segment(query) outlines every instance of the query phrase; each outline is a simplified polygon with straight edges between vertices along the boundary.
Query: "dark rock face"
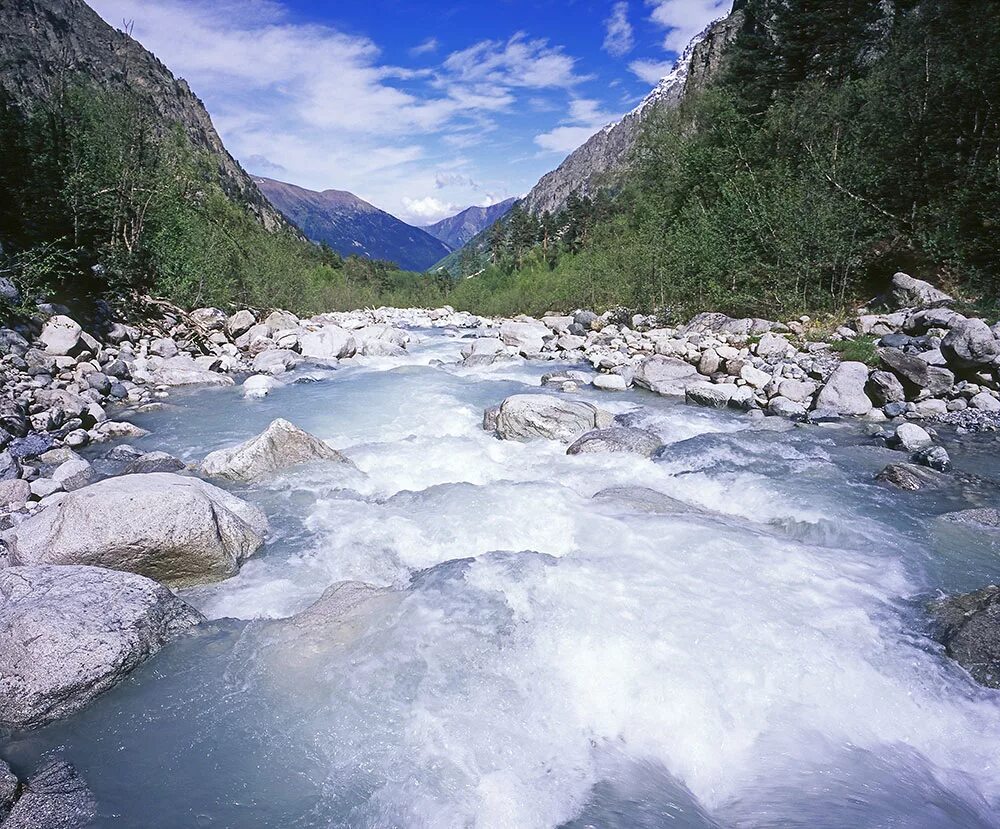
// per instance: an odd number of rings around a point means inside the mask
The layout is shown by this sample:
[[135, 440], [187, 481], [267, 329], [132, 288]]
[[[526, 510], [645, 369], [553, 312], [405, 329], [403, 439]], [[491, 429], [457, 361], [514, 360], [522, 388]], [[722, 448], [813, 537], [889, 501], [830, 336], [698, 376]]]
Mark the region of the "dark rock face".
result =
[[1000, 688], [1000, 587], [992, 585], [968, 594], [949, 597], [934, 603], [931, 607], [931, 613], [941, 626], [940, 639], [945, 646], [947, 654], [965, 668], [976, 681], [983, 685], [994, 688]]
[[900, 377], [910, 396], [915, 396], [920, 389], [926, 389], [934, 396], [947, 392], [954, 384], [955, 380], [954, 374], [947, 369], [930, 365], [919, 358], [905, 353], [895, 348], [882, 348], [878, 353], [881, 360]]
[[454, 250], [461, 248], [475, 236], [492, 225], [508, 213], [517, 201], [512, 198], [487, 207], [469, 207], [459, 213], [431, 225], [423, 226], [421, 229], [443, 242]]
[[136, 41], [106, 23], [81, 0], [5, 0], [0, 6], [0, 85], [16, 102], [25, 103], [54, 94], [70, 72], [78, 72], [104, 89], [120, 88], [127, 81], [122, 67], [128, 66], [127, 87], [146, 100], [160, 117], [158, 128], [167, 133], [178, 123], [195, 146], [208, 152], [219, 169], [222, 186], [230, 197], [251, 209], [267, 229], [287, 227], [286, 221], [266, 200], [248, 175], [226, 150], [203, 105], [182, 79], [176, 79], [165, 66]]
[[404, 270], [424, 271], [452, 252], [450, 247], [424, 230], [407, 224], [346, 191], [330, 190], [318, 192], [258, 176], [254, 180], [271, 203], [298, 226], [310, 240], [328, 244], [332, 249], [345, 256], [353, 254], [395, 262]]
[[83, 829], [90, 825], [96, 814], [96, 806], [92, 793], [72, 765], [56, 759], [44, 765], [32, 775], [15, 803], [7, 820], [3, 822], [3, 829]]
[[0, 571], [0, 727], [27, 728], [43, 725], [75, 712], [120, 681], [125, 675], [169, 642], [201, 622], [201, 615], [159, 584], [141, 576], [85, 566], [14, 566]]

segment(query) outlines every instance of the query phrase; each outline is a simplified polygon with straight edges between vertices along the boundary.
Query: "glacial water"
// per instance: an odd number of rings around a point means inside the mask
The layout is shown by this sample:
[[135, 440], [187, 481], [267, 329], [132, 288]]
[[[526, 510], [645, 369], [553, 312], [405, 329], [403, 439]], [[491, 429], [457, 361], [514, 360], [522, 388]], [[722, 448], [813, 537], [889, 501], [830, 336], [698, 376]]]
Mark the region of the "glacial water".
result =
[[[101, 829], [300, 829], [306, 827], [428, 827], [434, 829], [673, 827], [969, 829], [1000, 826], [1000, 694], [977, 686], [930, 640], [924, 604], [936, 591], [973, 589], [1000, 578], [1000, 552], [990, 539], [944, 527], [934, 516], [996, 498], [987, 485], [930, 494], [893, 493], [872, 483], [873, 474], [900, 454], [872, 446], [857, 425], [805, 427], [680, 405], [645, 393], [577, 393], [659, 433], [669, 448], [659, 461], [612, 454], [569, 457], [557, 442], [500, 442], [480, 429], [483, 408], [534, 387], [552, 363], [515, 364], [470, 371], [456, 366], [461, 341], [454, 332], [423, 332], [406, 357], [371, 359], [331, 372], [310, 372], [261, 401], [244, 401], [236, 389], [175, 395], [165, 409], [136, 419], [154, 433], [141, 443], [191, 460], [258, 433], [276, 416], [285, 417], [348, 453], [359, 469], [307, 468], [267, 484], [234, 489], [267, 510], [274, 537], [235, 579], [182, 594], [214, 621], [169, 647], [80, 714], [45, 729], [14, 736], [0, 751], [23, 774], [51, 754], [73, 761], [97, 796]], [[288, 622], [333, 583], [349, 578], [399, 590], [348, 626], [307, 627]], [[945, 436], [958, 467], [995, 476], [997, 443], [989, 435], [960, 444]], [[628, 486], [651, 487], [691, 507], [659, 515], [626, 498], [592, 498], [601, 489]]]

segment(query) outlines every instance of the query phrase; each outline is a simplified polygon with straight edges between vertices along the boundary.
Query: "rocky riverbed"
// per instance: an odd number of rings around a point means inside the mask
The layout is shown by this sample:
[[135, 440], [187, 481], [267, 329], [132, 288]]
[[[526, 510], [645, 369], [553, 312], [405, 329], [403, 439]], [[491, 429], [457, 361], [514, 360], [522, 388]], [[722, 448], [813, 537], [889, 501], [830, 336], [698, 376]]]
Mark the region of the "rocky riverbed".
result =
[[[608, 313], [493, 320], [451, 310], [376, 309], [299, 319], [285, 312], [160, 309], [143, 330], [54, 307], [16, 329], [4, 329], [3, 567], [0, 571], [0, 724], [0, 814], [9, 826], [187, 827], [354, 826], [810, 826], [998, 826], [1000, 779], [993, 760], [1000, 725], [1000, 598], [994, 586], [1000, 560], [996, 328], [949, 310], [950, 298], [899, 274], [887, 305], [816, 341], [809, 320], [774, 322], [701, 315], [680, 328]], [[870, 337], [878, 364], [841, 361], [834, 342]]]

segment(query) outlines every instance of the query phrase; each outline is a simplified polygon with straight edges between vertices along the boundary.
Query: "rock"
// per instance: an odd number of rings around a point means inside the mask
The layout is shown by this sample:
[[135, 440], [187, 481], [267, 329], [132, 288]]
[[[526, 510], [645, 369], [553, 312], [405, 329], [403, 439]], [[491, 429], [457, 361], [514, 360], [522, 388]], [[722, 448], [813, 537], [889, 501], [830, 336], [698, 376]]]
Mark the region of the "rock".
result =
[[227, 319], [226, 324], [226, 330], [232, 339], [236, 339], [251, 329], [256, 324], [256, 320], [253, 314], [247, 310], [239, 310]]
[[922, 466], [941, 472], [946, 472], [951, 466], [951, 462], [950, 457], [947, 452], [942, 446], [925, 446], [918, 450], [913, 454], [912, 461]]
[[785, 379], [780, 381], [777, 389], [778, 395], [797, 403], [803, 403], [810, 399], [817, 389], [816, 383], [809, 381], [805, 381], [790, 379]]
[[767, 411], [770, 414], [795, 419], [802, 419], [806, 417], [808, 413], [806, 407], [800, 402], [791, 400], [783, 396], [779, 395], [773, 398], [768, 402]]
[[20, 478], [21, 472], [21, 465], [17, 458], [9, 451], [0, 452], [0, 482], [13, 480]]
[[888, 486], [907, 491], [915, 491], [925, 488], [935, 488], [941, 486], [945, 480], [943, 474], [928, 468], [910, 463], [895, 463], [887, 466], [876, 476], [875, 480]]
[[953, 373], [947, 369], [930, 365], [916, 356], [908, 355], [897, 349], [887, 348], [878, 350], [879, 358], [903, 380], [904, 389], [908, 388], [909, 396], [914, 397], [921, 390], [925, 389], [932, 395], [942, 394], [952, 388], [955, 381]]
[[96, 425], [91, 432], [91, 440], [99, 442], [110, 440], [141, 438], [151, 433], [147, 430], [125, 421], [113, 421], [109, 420]]
[[581, 336], [569, 334], [563, 334], [557, 340], [557, 346], [560, 350], [569, 351], [583, 349], [586, 344], [586, 339]]
[[752, 387], [759, 390], [762, 389], [770, 383], [772, 379], [772, 375], [753, 366], [748, 363], [742, 366], [739, 373], [740, 378], [747, 382]]
[[493, 433], [497, 431], [497, 427], [500, 409], [500, 405], [495, 405], [484, 410], [482, 425], [482, 430]]
[[773, 357], [784, 357], [793, 349], [787, 340], [773, 333], [765, 333], [755, 347], [757, 356], [765, 359]]
[[31, 495], [31, 486], [28, 481], [21, 479], [0, 480], [0, 510], [13, 511], [21, 509], [27, 502]]
[[574, 315], [574, 322], [586, 330], [591, 330], [594, 323], [598, 322], [599, 318], [598, 315], [591, 311], [587, 310], [579, 310]]
[[193, 358], [187, 355], [179, 355], [164, 360], [161, 365], [152, 372], [151, 379], [154, 384], [169, 386], [202, 385], [229, 386], [234, 384], [234, 380], [227, 376], [204, 369], [197, 364]]
[[574, 323], [575, 319], [573, 316], [563, 315], [549, 315], [542, 318], [541, 322], [552, 331], [558, 334], [564, 334], [568, 331], [570, 326]]
[[9, 813], [19, 790], [19, 781], [10, 768], [3, 760], [0, 760], [0, 823], [1, 825]]
[[9, 443], [8, 450], [13, 457], [20, 460], [34, 458], [48, 451], [54, 444], [54, 440], [51, 435], [34, 432], [27, 434], [23, 437], [13, 440]]
[[883, 408], [883, 412], [888, 419], [899, 417], [906, 413], [907, 409], [907, 403], [900, 401], [886, 404]]
[[188, 585], [227, 578], [237, 573], [242, 562], [260, 547], [268, 530], [267, 519], [259, 509], [204, 481], [168, 473], [152, 473], [109, 478], [67, 494], [60, 503], [38, 513], [18, 526], [11, 545], [12, 560], [18, 564], [85, 564], [141, 574], [170, 585]]
[[[0, 279], [0, 300], [6, 304], [11, 305], [16, 305], [20, 299], [20, 293], [14, 283], [9, 279], [5, 277]], [[1, 821], [3, 816], [0, 816]]]
[[91, 464], [82, 458], [66, 460], [56, 468], [52, 475], [52, 480], [60, 485], [67, 491], [77, 490], [89, 484], [93, 474]]
[[366, 356], [399, 356], [404, 354], [408, 338], [405, 332], [387, 325], [373, 325], [354, 331], [354, 337], [357, 344], [357, 353]]
[[244, 398], [249, 398], [260, 399], [265, 397], [272, 391], [283, 384], [272, 376], [260, 374], [251, 376], [245, 380], [242, 386]]
[[670, 356], [656, 355], [647, 358], [640, 363], [632, 381], [637, 385], [663, 395], [674, 396], [684, 396], [688, 386], [701, 381], [701, 377], [695, 367], [683, 360]]
[[496, 418], [496, 432], [501, 439], [523, 441], [539, 438], [571, 442], [585, 432], [610, 426], [613, 421], [613, 415], [590, 404], [567, 400], [544, 394], [520, 394], [509, 397], [502, 402]]
[[354, 466], [345, 456], [330, 447], [320, 439], [300, 429], [286, 420], [276, 419], [259, 435], [239, 445], [211, 453], [204, 460], [200, 468], [205, 475], [243, 482], [251, 482], [260, 480], [303, 463], [318, 461], [331, 461]]
[[701, 356], [698, 363], [697, 369], [700, 374], [710, 377], [717, 372], [718, 372], [722, 363], [720, 356], [715, 349], [709, 348], [702, 352]]
[[537, 322], [521, 322], [507, 321], [500, 326], [500, 336], [504, 344], [517, 349], [518, 353], [527, 358], [536, 357], [542, 350], [545, 337], [551, 333], [547, 326]]
[[96, 804], [93, 796], [86, 784], [71, 764], [59, 760], [54, 760], [46, 763], [32, 774], [3, 825], [3, 829], [85, 829], [91, 825], [96, 813]]
[[607, 391], [623, 391], [627, 390], [628, 384], [626, 380], [622, 375], [614, 374], [599, 374], [592, 380], [592, 385], [596, 388]]
[[706, 382], [699, 382], [688, 386], [685, 393], [686, 402], [716, 408], [726, 408], [737, 389], [734, 384], [714, 384]]
[[274, 376], [282, 374], [296, 367], [302, 360], [299, 354], [287, 349], [269, 349], [258, 354], [253, 361], [253, 371]]
[[888, 403], [901, 401], [905, 400], [905, 390], [897, 376], [891, 372], [879, 370], [872, 372], [866, 390], [869, 397], [877, 406], [884, 406]]
[[941, 627], [939, 637], [948, 655], [966, 669], [976, 682], [991, 688], [1000, 688], [1000, 586], [990, 585], [980, 590], [963, 595], [953, 596], [934, 602], [931, 606], [931, 613]]
[[648, 430], [632, 427], [611, 427], [592, 430], [585, 433], [567, 448], [567, 455], [606, 452], [623, 452], [637, 454], [649, 458], [664, 445], [658, 435]]
[[300, 324], [299, 320], [293, 313], [279, 309], [272, 312], [264, 321], [264, 325], [274, 334], [284, 331], [298, 328]]
[[55, 481], [50, 478], [38, 478], [30, 483], [30, 490], [32, 495], [39, 499], [47, 497], [57, 492], [63, 491], [63, 487], [61, 483]]
[[1000, 400], [984, 391], [975, 395], [969, 400], [969, 404], [972, 408], [980, 410], [993, 412], [1000, 411]]
[[158, 583], [138, 575], [85, 566], [16, 566], [0, 571], [0, 725], [10, 728], [37, 727], [74, 713], [112, 686], [166, 643], [197, 625], [203, 617]]
[[899, 425], [894, 432], [896, 444], [903, 450], [909, 452], [914, 452], [933, 444], [933, 440], [926, 430], [914, 423], [905, 423]]
[[171, 338], [170, 337], [154, 339], [150, 344], [149, 349], [149, 353], [165, 358], [171, 358], [177, 356], [179, 352], [178, 344]]
[[817, 396], [815, 409], [820, 410], [832, 410], [841, 415], [860, 416], [868, 414], [872, 408], [872, 403], [865, 393], [865, 389], [868, 379], [868, 367], [861, 362], [841, 362], [827, 380], [826, 384]]
[[116, 378], [120, 380], [127, 380], [131, 378], [131, 371], [127, 363], [120, 359], [116, 359], [105, 367], [104, 372], [106, 376]]
[[633, 511], [655, 514], [679, 514], [697, 512], [697, 509], [679, 500], [653, 489], [639, 486], [618, 486], [604, 489], [598, 492], [593, 496], [594, 500], [621, 502], [627, 504]]
[[991, 365], [1000, 355], [1000, 344], [994, 336], [989, 326], [981, 319], [968, 319], [956, 322], [941, 343], [941, 351], [948, 363], [963, 369], [973, 369]]
[[307, 333], [300, 337], [300, 347], [302, 355], [310, 358], [330, 361], [352, 357], [357, 351], [357, 343], [353, 335], [344, 329], [337, 326], [327, 325], [317, 331]]
[[1000, 532], [1000, 510], [993, 508], [973, 508], [944, 514], [940, 518], [945, 521], [993, 533]]
[[914, 413], [920, 417], [933, 417], [947, 413], [947, 404], [944, 400], [933, 398], [917, 401], [914, 405]]
[[63, 440], [65, 445], [71, 448], [80, 448], [87, 445], [90, 441], [90, 437], [88, 432], [82, 429], [76, 429], [66, 434]]
[[935, 308], [951, 304], [955, 301], [952, 297], [926, 282], [912, 277], [900, 271], [891, 278], [891, 300], [895, 308]]
[[221, 309], [209, 307], [195, 309], [189, 313], [189, 319], [197, 326], [207, 331], [221, 331], [226, 327], [227, 321], [227, 316]]
[[82, 331], [81, 326], [69, 317], [62, 315], [55, 315], [47, 320], [43, 326], [39, 338], [45, 347], [46, 352], [51, 355], [75, 355], [84, 349], [81, 339]]
[[904, 331], [909, 334], [920, 335], [933, 328], [944, 329], [950, 328], [953, 323], [966, 319], [965, 317], [952, 310], [945, 308], [934, 308], [915, 312], [908, 316], [903, 326]]
[[141, 455], [137, 458], [131, 460], [125, 468], [123, 474], [143, 474], [159, 472], [176, 472], [185, 468], [185, 464], [181, 461], [168, 453], [161, 451], [152, 451]]

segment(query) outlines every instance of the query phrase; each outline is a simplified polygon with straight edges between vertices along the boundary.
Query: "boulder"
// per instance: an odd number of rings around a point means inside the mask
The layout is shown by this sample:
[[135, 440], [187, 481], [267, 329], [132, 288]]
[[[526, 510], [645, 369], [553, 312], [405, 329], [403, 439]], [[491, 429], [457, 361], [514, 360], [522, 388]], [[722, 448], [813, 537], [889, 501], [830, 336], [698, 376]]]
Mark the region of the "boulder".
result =
[[827, 380], [826, 384], [817, 396], [815, 406], [816, 410], [830, 410], [842, 415], [864, 416], [872, 410], [872, 403], [865, 393], [865, 389], [868, 379], [868, 368], [863, 362], [841, 362]]
[[902, 450], [909, 452], [914, 452], [925, 447], [932, 445], [933, 441], [930, 435], [919, 425], [912, 423], [903, 423], [898, 426], [895, 431], [895, 441]]
[[520, 394], [509, 397], [502, 402], [496, 416], [496, 434], [506, 440], [526, 441], [538, 438], [571, 442], [585, 432], [610, 426], [613, 421], [613, 415], [587, 403], [567, 400], [544, 394]]
[[915, 463], [939, 472], [946, 472], [951, 466], [951, 459], [944, 447], [933, 445], [921, 447], [914, 453], [911, 460]]
[[263, 512], [233, 495], [199, 479], [168, 473], [151, 473], [109, 478], [67, 494], [59, 503], [41, 511], [17, 527], [11, 543], [11, 559], [18, 564], [84, 564], [137, 573], [171, 585], [195, 584], [227, 578], [238, 572], [240, 565], [262, 545], [269, 526]]
[[329, 461], [354, 466], [345, 456], [330, 447], [320, 439], [300, 429], [286, 420], [276, 419], [259, 435], [236, 446], [210, 453], [203, 461], [201, 469], [205, 475], [241, 482], [258, 481], [303, 463], [318, 461]]
[[990, 533], [1000, 533], [1000, 509], [994, 508], [974, 508], [954, 512], [946, 513], [940, 516], [941, 520]]
[[49, 318], [43, 326], [39, 338], [45, 347], [45, 351], [51, 355], [75, 355], [86, 348], [81, 341], [82, 330], [81, 326], [69, 317], [62, 315], [56, 315]]
[[90, 463], [82, 458], [72, 458], [60, 464], [51, 475], [53, 481], [59, 484], [67, 491], [79, 490], [89, 484], [93, 476], [93, 471]]
[[947, 391], [954, 385], [955, 379], [954, 374], [947, 369], [929, 364], [918, 357], [906, 354], [898, 349], [886, 348], [878, 350], [878, 354], [883, 363], [895, 372], [902, 380], [909, 397], [915, 397], [919, 391], [925, 389], [932, 395], [942, 394]]
[[698, 509], [670, 496], [650, 488], [638, 486], [618, 486], [606, 488], [598, 492], [593, 496], [593, 500], [618, 502], [626, 504], [632, 511], [654, 514], [679, 514], [697, 512]]
[[526, 322], [506, 321], [500, 327], [500, 336], [504, 344], [513, 347], [523, 356], [529, 358], [538, 356], [542, 349], [545, 337], [551, 334], [549, 328], [540, 322]]
[[783, 357], [793, 350], [788, 341], [782, 337], [772, 333], [765, 333], [758, 342], [756, 348], [756, 355], [765, 359], [775, 357]]
[[955, 299], [925, 281], [914, 278], [902, 272], [898, 272], [891, 278], [890, 299], [894, 308], [914, 308], [921, 309], [942, 307], [953, 303]]
[[772, 379], [772, 375], [747, 363], [740, 367], [739, 377], [752, 387], [759, 390], [762, 389], [770, 383]]
[[184, 469], [185, 464], [175, 457], [166, 452], [160, 451], [154, 451], [145, 453], [130, 461], [124, 469], [124, 474], [145, 474], [157, 472], [176, 472]]
[[991, 585], [971, 593], [948, 597], [934, 602], [931, 606], [932, 615], [940, 626], [939, 637], [948, 655], [966, 669], [976, 682], [991, 688], [1000, 688], [1000, 586]]
[[247, 310], [239, 310], [227, 319], [226, 324], [226, 330], [230, 337], [235, 339], [246, 333], [256, 324], [256, 320], [253, 314]]
[[779, 395], [772, 398], [768, 401], [767, 412], [772, 415], [796, 419], [801, 419], [807, 417], [807, 409], [803, 403]]
[[983, 391], [976, 394], [969, 400], [969, 404], [972, 408], [984, 411], [996, 412], [1000, 410], [1000, 400], [987, 392]]
[[282, 374], [296, 367], [302, 360], [299, 354], [287, 349], [269, 349], [259, 353], [254, 359], [252, 367], [255, 372], [274, 376]]
[[122, 680], [128, 673], [169, 642], [201, 622], [202, 616], [158, 583], [138, 575], [85, 566], [15, 566], [0, 571], [0, 725], [7, 728], [27, 728], [43, 725], [82, 709], [90, 701]]
[[246, 398], [260, 399], [267, 396], [270, 392], [282, 385], [280, 381], [269, 375], [259, 374], [247, 378], [242, 385], [243, 395]]
[[877, 406], [884, 406], [889, 403], [898, 402], [905, 400], [905, 390], [902, 384], [895, 374], [889, 371], [878, 370], [871, 373], [866, 390], [869, 397]]
[[624, 376], [616, 374], [599, 374], [593, 378], [592, 384], [595, 388], [606, 391], [625, 391], [628, 387], [628, 383]]
[[0, 824], [2, 824], [9, 813], [18, 794], [20, 784], [17, 778], [6, 763], [0, 759]]
[[656, 355], [644, 359], [637, 368], [633, 380], [635, 384], [660, 394], [670, 396], [684, 396], [688, 386], [702, 381], [697, 369], [689, 363], [676, 357]]
[[610, 427], [586, 432], [568, 447], [567, 454], [572, 455], [603, 452], [630, 453], [650, 457], [663, 446], [662, 440], [654, 432], [634, 427]]
[[987, 324], [982, 319], [965, 319], [954, 324], [941, 343], [941, 352], [949, 364], [964, 369], [974, 369], [991, 365], [1000, 355], [1000, 344]]
[[777, 391], [778, 395], [797, 403], [803, 403], [810, 399], [817, 389], [816, 383], [809, 381], [804, 381], [792, 379], [783, 379], [778, 384]]
[[298, 328], [300, 324], [299, 320], [293, 313], [279, 309], [274, 311], [265, 319], [264, 323], [273, 335], [280, 332]]
[[348, 358], [354, 356], [357, 351], [357, 343], [353, 335], [346, 330], [337, 326], [327, 325], [318, 330], [304, 334], [300, 338], [300, 347], [302, 355], [309, 358], [329, 361]]
[[962, 315], [948, 308], [933, 308], [919, 311], [908, 316], [903, 326], [903, 330], [908, 334], [921, 335], [932, 329], [948, 329], [953, 324], [966, 318]]
[[3, 829], [84, 829], [91, 826], [96, 813], [96, 804], [92, 793], [72, 765], [60, 760], [52, 760], [42, 766], [31, 775], [3, 825]]
[[229, 386], [234, 384], [234, 380], [227, 376], [207, 370], [199, 366], [192, 357], [185, 355], [179, 355], [164, 360], [151, 374], [151, 381], [155, 384], [173, 387], [177, 386], [196, 385]]
[[196, 309], [190, 312], [189, 317], [192, 322], [201, 329], [208, 331], [221, 331], [226, 327], [227, 321], [227, 316], [221, 309], [209, 307], [205, 307]]
[[916, 491], [926, 488], [934, 488], [942, 486], [946, 478], [942, 473], [926, 467], [910, 463], [894, 463], [887, 466], [876, 476], [875, 480], [880, 483], [893, 488], [908, 491]]
[[149, 347], [149, 352], [154, 355], [169, 359], [178, 355], [179, 351], [177, 343], [170, 337], [152, 340]]
[[685, 396], [688, 403], [716, 408], [726, 408], [737, 390], [735, 384], [715, 384], [707, 382], [700, 382], [689, 385], [686, 390]]
[[0, 510], [9, 511], [15, 511], [21, 509], [28, 501], [32, 493], [31, 484], [23, 479], [8, 479], [0, 482]]

